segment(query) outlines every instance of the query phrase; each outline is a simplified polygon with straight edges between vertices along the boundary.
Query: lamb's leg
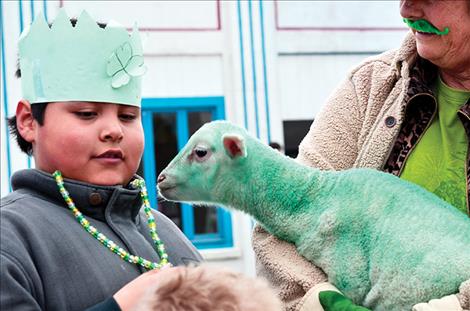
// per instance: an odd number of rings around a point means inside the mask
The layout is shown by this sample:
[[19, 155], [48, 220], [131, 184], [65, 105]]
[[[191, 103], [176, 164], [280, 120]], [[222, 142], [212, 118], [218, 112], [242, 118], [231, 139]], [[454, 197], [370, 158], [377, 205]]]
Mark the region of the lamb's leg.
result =
[[440, 278], [440, 284], [441, 288], [436, 287], [436, 283], [427, 278], [425, 274], [415, 273], [417, 274], [382, 273], [377, 281], [373, 282], [371, 290], [366, 296], [363, 305], [375, 311], [396, 311], [411, 310], [413, 305], [422, 302], [426, 302], [432, 299], [440, 298], [453, 292], [452, 285], [452, 280], [444, 277]]
[[332, 208], [326, 211], [319, 217], [319, 221], [307, 231], [302, 234], [296, 244], [299, 253], [324, 270], [328, 276], [328, 280], [333, 284], [345, 295], [354, 302], [358, 303], [362, 302], [370, 289], [369, 272], [369, 259], [365, 248], [360, 239], [352, 239], [350, 235], [344, 235], [340, 234], [343, 227], [341, 222], [338, 218], [337, 210]]
[[368, 308], [375, 311], [406, 311], [411, 310], [413, 303], [409, 302], [410, 294], [414, 289], [410, 288], [400, 280], [391, 276], [387, 277], [384, 276], [377, 282], [372, 285], [371, 289], [364, 299], [363, 305]]

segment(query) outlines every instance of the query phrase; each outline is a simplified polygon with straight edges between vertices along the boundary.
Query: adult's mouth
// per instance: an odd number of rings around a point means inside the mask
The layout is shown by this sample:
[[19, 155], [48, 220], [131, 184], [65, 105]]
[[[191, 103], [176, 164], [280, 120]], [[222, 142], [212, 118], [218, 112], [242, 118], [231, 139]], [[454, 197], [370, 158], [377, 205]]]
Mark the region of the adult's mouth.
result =
[[417, 41], [421, 42], [435, 40], [440, 38], [441, 36], [431, 33], [422, 32], [416, 31], [414, 31], [414, 35]]
[[415, 31], [415, 35], [416, 34], [420, 36], [429, 36], [427, 37], [432, 36], [436, 36], [436, 34], [431, 33], [427, 32]]

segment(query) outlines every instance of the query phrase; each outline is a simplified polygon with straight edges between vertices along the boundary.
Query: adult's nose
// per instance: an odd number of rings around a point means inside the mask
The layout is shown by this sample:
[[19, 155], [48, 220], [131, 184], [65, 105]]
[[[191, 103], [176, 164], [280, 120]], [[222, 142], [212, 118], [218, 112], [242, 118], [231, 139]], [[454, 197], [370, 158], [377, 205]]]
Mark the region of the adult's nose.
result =
[[401, 0], [400, 3], [400, 14], [403, 18], [414, 19], [420, 19], [423, 17], [422, 10], [420, 9], [422, 4], [422, 0]]

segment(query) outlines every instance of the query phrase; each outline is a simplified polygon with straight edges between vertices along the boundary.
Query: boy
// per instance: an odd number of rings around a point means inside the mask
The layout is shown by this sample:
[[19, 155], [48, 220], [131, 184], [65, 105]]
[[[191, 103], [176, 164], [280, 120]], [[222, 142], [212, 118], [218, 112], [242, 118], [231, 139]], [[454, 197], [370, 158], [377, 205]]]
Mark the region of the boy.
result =
[[23, 98], [18, 104], [15, 117], [10, 120], [11, 131], [15, 134], [22, 150], [34, 156], [36, 169], [18, 171], [12, 178], [13, 192], [1, 200], [1, 265], [2, 287], [0, 297], [1, 309], [9, 310], [130, 310], [144, 293], [146, 288], [160, 279], [158, 271], [167, 261], [176, 266], [201, 261], [201, 256], [173, 223], [160, 213], [150, 210], [146, 196], [141, 178], [135, 175], [143, 152], [143, 132], [140, 116], [141, 76], [145, 70], [140, 39], [136, 30], [130, 36], [124, 28], [109, 25], [103, 29], [84, 11], [73, 27], [64, 11], [60, 11], [51, 28], [41, 16], [20, 36], [19, 51]]

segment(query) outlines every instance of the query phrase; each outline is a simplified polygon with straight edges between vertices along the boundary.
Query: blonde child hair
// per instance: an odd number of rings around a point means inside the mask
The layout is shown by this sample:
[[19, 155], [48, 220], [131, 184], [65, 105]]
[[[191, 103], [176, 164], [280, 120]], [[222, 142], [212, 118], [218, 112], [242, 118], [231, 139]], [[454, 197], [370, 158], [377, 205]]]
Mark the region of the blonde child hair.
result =
[[250, 277], [226, 269], [203, 265], [195, 267], [178, 267], [161, 271], [162, 275], [158, 278], [159, 282], [154, 287], [149, 289], [141, 304], [134, 310], [149, 311], [265, 311], [281, 311], [281, 304], [275, 293], [263, 279]]

